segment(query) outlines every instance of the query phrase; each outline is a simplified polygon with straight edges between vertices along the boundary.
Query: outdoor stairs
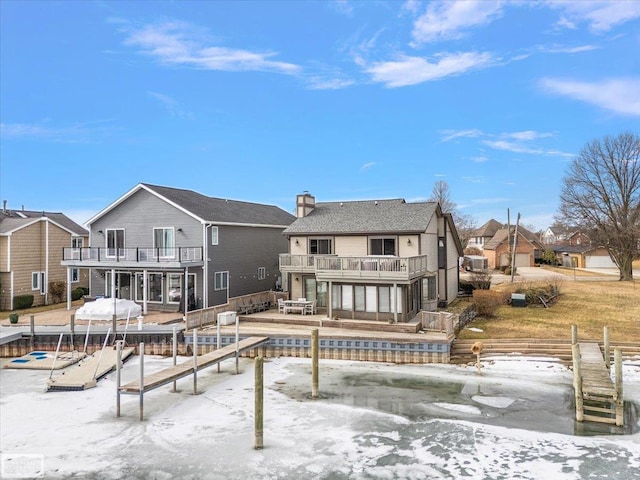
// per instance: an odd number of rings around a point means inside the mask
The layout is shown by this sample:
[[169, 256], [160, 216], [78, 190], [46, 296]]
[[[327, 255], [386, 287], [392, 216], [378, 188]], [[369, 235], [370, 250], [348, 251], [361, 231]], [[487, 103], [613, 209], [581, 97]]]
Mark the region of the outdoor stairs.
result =
[[[547, 357], [558, 359], [562, 364], [571, 365], [572, 359], [571, 340], [557, 339], [475, 339], [471, 340], [456, 340], [452, 346], [450, 363], [457, 364], [475, 363], [476, 355], [471, 352], [471, 345], [480, 340], [483, 344], [481, 358], [486, 357]], [[612, 342], [610, 348], [612, 363], [614, 348], [621, 348], [623, 361], [635, 358], [640, 361], [640, 342]]]

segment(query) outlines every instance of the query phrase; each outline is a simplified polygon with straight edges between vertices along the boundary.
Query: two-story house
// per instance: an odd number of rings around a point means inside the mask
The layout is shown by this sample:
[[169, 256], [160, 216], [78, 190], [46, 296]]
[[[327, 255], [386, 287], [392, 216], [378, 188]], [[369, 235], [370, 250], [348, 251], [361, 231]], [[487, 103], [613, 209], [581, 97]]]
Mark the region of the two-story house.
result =
[[[535, 266], [536, 262], [542, 257], [543, 247], [536, 235], [525, 228], [521, 226], [517, 226], [517, 236], [516, 240], [516, 226], [511, 226], [510, 229], [502, 228], [497, 231], [490, 241], [485, 243], [483, 251], [483, 255], [488, 258], [488, 267], [491, 269], [509, 266], [515, 258], [515, 267], [524, 267]], [[513, 246], [515, 242], [515, 255], [513, 255]]]
[[144, 314], [150, 309], [184, 311], [227, 303], [227, 298], [276, 288], [280, 278], [278, 267], [278, 254], [287, 251], [287, 243], [281, 232], [296, 218], [279, 207], [206, 196], [194, 191], [140, 183], [89, 220], [90, 247], [78, 250], [66, 249], [62, 263], [69, 268], [80, 266], [91, 268], [90, 285], [91, 294], [133, 300], [142, 304]]
[[63, 282], [69, 290], [79, 287], [89, 287], [88, 271], [75, 267], [68, 270], [61, 266], [63, 248], [78, 249], [88, 244], [88, 231], [62, 213], [54, 212], [7, 209], [5, 200], [0, 216], [0, 310], [14, 310], [14, 297], [21, 295], [32, 295], [34, 307], [62, 301], [65, 297], [55, 299], [50, 290], [50, 283], [55, 282]]
[[481, 251], [484, 249], [484, 245], [490, 241], [493, 238], [497, 231], [503, 228], [503, 224], [494, 219], [491, 219], [477, 229], [472, 232], [467, 248], [475, 248]]
[[442, 213], [437, 202], [408, 203], [402, 199], [337, 202], [316, 202], [313, 196], [306, 192], [297, 196], [296, 220], [284, 230], [289, 246], [289, 253], [280, 255], [280, 266], [285, 287], [293, 298], [303, 297], [316, 303], [319, 312], [325, 312], [330, 319], [335, 317], [400, 322], [410, 321], [420, 310], [435, 310], [439, 304], [446, 305], [457, 297], [459, 278], [458, 261], [463, 252], [451, 215]]

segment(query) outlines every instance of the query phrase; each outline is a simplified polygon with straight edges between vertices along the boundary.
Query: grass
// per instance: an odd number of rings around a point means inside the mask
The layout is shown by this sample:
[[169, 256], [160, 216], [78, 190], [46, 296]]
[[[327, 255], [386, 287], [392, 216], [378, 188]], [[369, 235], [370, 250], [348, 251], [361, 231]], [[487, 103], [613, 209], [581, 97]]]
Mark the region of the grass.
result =
[[[476, 332], [465, 329], [460, 332], [459, 339], [508, 338], [554, 338], [563, 339], [570, 338], [571, 324], [578, 325], [578, 339], [602, 340], [604, 326], [608, 326], [611, 340], [621, 342], [640, 342], [640, 285], [636, 282], [600, 281], [565, 281], [559, 285], [560, 295], [550, 308], [534, 307], [519, 308], [508, 305], [500, 306], [494, 318], [478, 318], [469, 325], [484, 331]], [[515, 287], [512, 283], [495, 286], [496, 290], [508, 292]], [[465, 300], [455, 307], [460, 308], [464, 306]]]

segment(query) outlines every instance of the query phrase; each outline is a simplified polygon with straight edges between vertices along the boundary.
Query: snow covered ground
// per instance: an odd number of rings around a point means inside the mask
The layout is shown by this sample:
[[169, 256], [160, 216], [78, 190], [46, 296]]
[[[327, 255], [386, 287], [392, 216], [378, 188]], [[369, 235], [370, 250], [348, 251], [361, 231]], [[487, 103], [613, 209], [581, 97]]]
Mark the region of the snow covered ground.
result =
[[[397, 365], [321, 360], [319, 400], [309, 400], [311, 389], [310, 360], [281, 358], [265, 360], [265, 401], [264, 450], [254, 450], [254, 377], [252, 360], [241, 359], [241, 375], [234, 375], [234, 361], [225, 362], [219, 375], [213, 367], [198, 373], [199, 395], [193, 395], [191, 377], [178, 381], [179, 393], [171, 393], [169, 385], [145, 394], [145, 421], [138, 421], [138, 396], [122, 396], [122, 418], [115, 417], [115, 374], [110, 374], [93, 389], [80, 392], [43, 392], [48, 372], [2, 369], [0, 373], [0, 447], [2, 455], [2, 478], [26, 478], [39, 475], [45, 478], [136, 479], [469, 479], [640, 479], [640, 426], [636, 415], [624, 434], [587, 429], [586, 435], [575, 435], [579, 429], [573, 420], [571, 373], [559, 364], [541, 361], [501, 360], [487, 363], [479, 377], [475, 368], [445, 365]], [[625, 398], [633, 404], [629, 410], [640, 411], [640, 365], [624, 366]], [[145, 370], [148, 374], [171, 364], [171, 358], [145, 357]], [[138, 356], [123, 368], [123, 381], [134, 380], [138, 374]]]

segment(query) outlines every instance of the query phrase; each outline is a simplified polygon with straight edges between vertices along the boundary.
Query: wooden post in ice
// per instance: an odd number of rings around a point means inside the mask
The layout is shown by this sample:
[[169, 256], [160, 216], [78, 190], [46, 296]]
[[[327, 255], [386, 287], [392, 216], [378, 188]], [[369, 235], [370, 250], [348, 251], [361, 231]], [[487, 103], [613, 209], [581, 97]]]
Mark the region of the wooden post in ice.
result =
[[254, 445], [254, 449], [263, 449], [263, 412], [264, 414], [263, 406], [263, 356], [258, 356], [255, 360], [255, 409], [254, 438], [255, 438]]
[[33, 351], [34, 348], [35, 334], [35, 316], [31, 314], [30, 319], [30, 347]]
[[623, 387], [622, 362], [622, 353], [620, 348], [615, 348], [614, 353], [615, 388], [616, 393], [615, 412], [615, 420], [616, 426], [622, 426], [624, 422], [624, 410]]
[[577, 344], [578, 340], [577, 333], [577, 325], [573, 324], [571, 326], [571, 336], [572, 340], [571, 341], [572, 345], [573, 345]]
[[236, 315], [235, 335], [236, 347], [235, 356], [236, 374], [239, 374], [239, 317], [240, 316]]
[[121, 396], [120, 390], [121, 382], [122, 353], [122, 347], [123, 341], [117, 341], [116, 344], [116, 353], [117, 351], [116, 360], [116, 416], [119, 417], [121, 416], [121, 400], [120, 396]]
[[481, 372], [481, 366], [480, 359], [481, 353], [483, 349], [483, 344], [481, 341], [477, 341], [472, 345], [471, 350], [472, 353], [476, 354], [476, 360], [477, 372], [480, 376]]
[[115, 342], [117, 335], [117, 316], [115, 312], [112, 317], [112, 326], [114, 334], [114, 342]]
[[576, 420], [580, 422], [584, 421], [584, 411], [582, 387], [581, 360], [580, 347], [577, 343], [572, 345], [573, 370], [574, 376], [574, 386], [576, 410]]
[[75, 314], [71, 314], [70, 317], [70, 329], [71, 343], [71, 347], [72, 351], [75, 350], [74, 344], [75, 326]]
[[194, 370], [193, 377], [193, 391], [194, 395], [197, 394], [197, 365], [198, 345], [198, 341], [197, 330], [195, 327], [193, 330], [193, 372]]
[[[217, 339], [216, 346], [216, 350], [220, 350], [221, 346], [221, 336], [220, 325], [219, 316], [216, 320], [216, 325], [217, 335], [216, 333]], [[221, 362], [217, 362], [217, 372], [220, 373], [221, 369]]]
[[[177, 330], [175, 326], [173, 327], [172, 344], [173, 366], [176, 366], [177, 362]], [[173, 382], [173, 392], [177, 392], [177, 382], [175, 379]]]
[[312, 366], [312, 398], [318, 398], [319, 382], [319, 333], [318, 329], [313, 329], [311, 333], [311, 344]]
[[604, 359], [605, 365], [608, 371], [610, 371], [611, 365], [610, 348], [609, 331], [608, 326], [604, 326], [604, 330], [603, 334], [604, 340]]
[[142, 341], [139, 345], [139, 355], [140, 359], [139, 374], [140, 375], [139, 382], [139, 420], [142, 421], [143, 419], [143, 406], [144, 384], [144, 349], [145, 345]]

